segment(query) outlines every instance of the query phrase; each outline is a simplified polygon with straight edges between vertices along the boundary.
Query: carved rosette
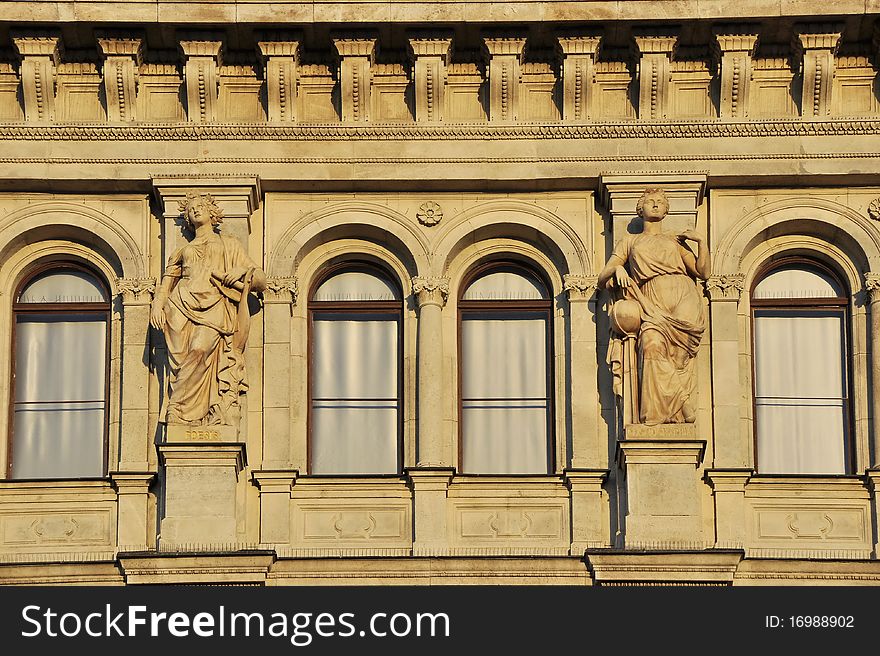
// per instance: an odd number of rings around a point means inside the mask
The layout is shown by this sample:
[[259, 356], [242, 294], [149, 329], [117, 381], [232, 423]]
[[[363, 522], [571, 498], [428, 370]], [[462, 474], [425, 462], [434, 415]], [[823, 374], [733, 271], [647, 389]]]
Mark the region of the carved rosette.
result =
[[267, 286], [264, 292], [264, 299], [266, 303], [284, 303], [295, 304], [297, 299], [297, 278], [293, 276], [283, 276], [279, 277], [269, 277], [267, 280]]
[[153, 278], [118, 278], [116, 281], [116, 288], [122, 296], [123, 305], [149, 304], [151, 302], [156, 288], [156, 280]]
[[447, 278], [435, 277], [414, 277], [412, 280], [412, 292], [416, 297], [417, 303], [420, 308], [426, 305], [436, 305], [442, 308], [445, 304], [449, 293], [449, 281]]
[[569, 301], [588, 301], [592, 299], [597, 289], [598, 280], [598, 276], [591, 276], [572, 274], [565, 274], [563, 278], [563, 290], [568, 293]]
[[871, 302], [880, 301], [880, 273], [872, 272], [865, 273], [865, 282], [864, 286]]
[[745, 275], [742, 273], [726, 274], [714, 275], [705, 281], [705, 288], [711, 301], [738, 301], [744, 289], [744, 283]]
[[420, 206], [416, 216], [420, 223], [426, 226], [433, 226], [437, 224], [442, 220], [443, 214], [442, 210], [439, 204], [433, 201], [427, 201]]
[[875, 221], [880, 221], [880, 198], [876, 198], [868, 205], [867, 212], [869, 218]]

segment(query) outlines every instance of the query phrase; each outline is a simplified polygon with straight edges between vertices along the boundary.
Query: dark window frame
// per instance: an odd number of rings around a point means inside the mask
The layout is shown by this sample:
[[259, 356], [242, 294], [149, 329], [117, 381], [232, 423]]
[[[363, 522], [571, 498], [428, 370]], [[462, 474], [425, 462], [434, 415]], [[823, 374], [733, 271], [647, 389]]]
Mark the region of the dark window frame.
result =
[[[853, 375], [852, 324], [850, 298], [846, 295], [850, 290], [846, 280], [836, 269], [822, 261], [801, 255], [788, 255], [765, 263], [758, 271], [749, 290], [749, 316], [751, 351], [751, 380], [753, 437], [752, 442], [754, 470], [761, 475], [758, 458], [757, 383], [756, 369], [755, 310], [777, 310], [785, 312], [802, 312], [835, 310], [840, 312], [844, 323], [843, 361], [845, 366], [844, 431], [844, 458], [846, 470], [843, 475], [852, 475], [856, 470], [856, 450], [854, 442], [854, 414], [852, 406], [853, 392]], [[811, 269], [832, 278], [844, 292], [845, 296], [808, 298], [754, 299], [755, 288], [764, 280], [778, 270], [793, 267], [800, 267], [807, 270]], [[803, 474], [792, 472], [794, 476]]]
[[[553, 308], [554, 302], [551, 284], [539, 267], [512, 259], [500, 259], [485, 262], [474, 267], [465, 275], [460, 286], [457, 304], [457, 408], [458, 412], [457, 433], [457, 468], [463, 475], [476, 476], [504, 476], [529, 477], [551, 475], [556, 471], [557, 453], [555, 435], [555, 366]], [[463, 368], [464, 364], [462, 330], [463, 321], [466, 314], [508, 314], [516, 312], [527, 312], [542, 313], [546, 322], [545, 339], [545, 376], [547, 412], [546, 432], [547, 470], [544, 474], [485, 474], [466, 472], [463, 466], [463, 417], [464, 413], [463, 380]], [[470, 286], [480, 278], [489, 275], [494, 271], [508, 269], [520, 271], [530, 278], [536, 278], [544, 287], [548, 298], [539, 300], [463, 300], [464, 296]]]
[[[77, 260], [56, 260], [35, 266], [24, 275], [16, 287], [12, 305], [10, 382], [8, 408], [8, 423], [6, 480], [102, 480], [107, 478], [109, 463], [110, 389], [111, 319], [112, 292], [102, 273], [93, 266]], [[19, 316], [36, 315], [42, 314], [64, 315], [94, 315], [105, 322], [104, 387], [104, 410], [102, 456], [102, 474], [98, 477], [42, 477], [26, 479], [13, 477], [14, 463], [14, 429], [16, 396], [17, 330]], [[107, 301], [99, 303], [21, 303], [20, 297], [25, 288], [36, 279], [52, 270], [81, 272], [93, 278], [103, 290]]]
[[[397, 277], [385, 265], [365, 260], [348, 260], [326, 266], [315, 278], [308, 291], [307, 352], [307, 454], [307, 470], [310, 475], [329, 477], [367, 477], [398, 476], [403, 472], [404, 454], [403, 436], [404, 418], [403, 322], [404, 316], [404, 295]], [[372, 314], [393, 316], [397, 324], [397, 461], [395, 474], [357, 473], [329, 474], [314, 474], [312, 461], [313, 439], [314, 365], [314, 323], [316, 314], [331, 314], [343, 316], [347, 314]], [[314, 295], [321, 285], [336, 275], [347, 272], [362, 272], [387, 279], [396, 289], [400, 299], [391, 301], [314, 301]]]

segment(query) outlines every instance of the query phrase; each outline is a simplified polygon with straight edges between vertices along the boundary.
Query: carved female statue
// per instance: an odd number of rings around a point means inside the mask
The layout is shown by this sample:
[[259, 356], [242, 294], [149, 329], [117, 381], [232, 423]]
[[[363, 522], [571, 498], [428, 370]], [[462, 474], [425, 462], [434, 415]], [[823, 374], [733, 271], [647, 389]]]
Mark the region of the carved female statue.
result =
[[250, 258], [238, 240], [218, 234], [216, 230], [223, 217], [222, 212], [210, 195], [188, 194], [181, 207], [184, 217], [194, 231], [194, 238], [170, 257], [151, 309], [151, 326], [164, 332], [168, 352], [170, 392], [163, 409], [164, 421], [169, 424], [205, 425], [238, 425], [240, 414], [239, 395], [246, 391], [244, 351], [249, 329], [248, 293], [265, 290], [266, 276]]
[[[705, 320], [701, 298], [694, 278], [706, 278], [710, 271], [710, 256], [706, 240], [692, 229], [675, 235], [662, 232], [662, 221], [669, 209], [668, 199], [661, 189], [648, 189], [637, 202], [636, 209], [644, 224], [642, 233], [626, 236], [617, 243], [607, 264], [598, 277], [598, 287], [617, 288], [619, 296], [637, 304], [637, 317], [633, 317], [632, 332], [637, 334], [640, 377], [639, 419], [643, 424], [690, 423], [695, 422], [695, 409], [691, 400], [695, 387], [694, 361], [705, 327]], [[612, 341], [610, 361], [619, 360], [622, 352], [620, 339]], [[687, 245], [688, 240], [698, 243], [698, 256]]]

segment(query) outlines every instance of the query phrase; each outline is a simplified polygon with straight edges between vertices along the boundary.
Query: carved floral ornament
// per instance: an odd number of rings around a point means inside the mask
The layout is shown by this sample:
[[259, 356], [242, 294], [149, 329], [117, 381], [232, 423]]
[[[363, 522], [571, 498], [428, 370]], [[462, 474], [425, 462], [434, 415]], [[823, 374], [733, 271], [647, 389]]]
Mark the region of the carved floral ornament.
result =
[[865, 273], [865, 289], [868, 294], [870, 301], [880, 300], [880, 273], [872, 272]]
[[443, 214], [442, 209], [439, 204], [433, 201], [427, 201], [420, 206], [416, 216], [420, 223], [426, 226], [432, 226], [436, 225], [442, 220]]
[[298, 284], [296, 276], [281, 276], [277, 277], [269, 277], [267, 280], [267, 287], [264, 293], [265, 302], [279, 302], [295, 304], [297, 299]]
[[156, 287], [156, 280], [153, 278], [118, 278], [116, 281], [116, 287], [122, 295], [123, 303], [135, 303], [140, 302], [147, 303], [151, 301]]
[[741, 273], [734, 273], [732, 274], [724, 274], [714, 275], [707, 279], [705, 283], [705, 288], [711, 301], [738, 301], [744, 289], [745, 274]]
[[572, 274], [565, 274], [563, 277], [563, 289], [568, 293], [570, 301], [579, 300], [590, 300], [596, 291], [597, 287], [597, 276], [591, 276]]
[[412, 291], [416, 298], [419, 307], [430, 304], [442, 306], [446, 304], [445, 303], [449, 293], [449, 281], [447, 278], [435, 277], [414, 277], [412, 280]]
[[869, 218], [876, 221], [880, 221], [880, 197], [878, 197], [871, 201], [872, 202], [868, 205], [867, 212]]

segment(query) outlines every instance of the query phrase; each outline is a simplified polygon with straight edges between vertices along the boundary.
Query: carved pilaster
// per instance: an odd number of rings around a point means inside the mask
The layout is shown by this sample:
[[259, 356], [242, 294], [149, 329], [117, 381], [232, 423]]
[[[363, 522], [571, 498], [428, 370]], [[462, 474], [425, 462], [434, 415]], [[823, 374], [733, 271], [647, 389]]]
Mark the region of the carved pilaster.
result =
[[441, 307], [445, 305], [449, 292], [449, 280], [446, 278], [434, 277], [414, 277], [412, 280], [412, 289], [413, 293], [416, 297], [417, 303], [420, 308], [426, 305], [435, 305]]
[[347, 122], [365, 122], [370, 120], [371, 94], [371, 68], [374, 61], [377, 38], [371, 37], [349, 38], [337, 37], [332, 40], [341, 59], [340, 66], [340, 82], [342, 106], [342, 121]]
[[200, 123], [212, 122], [217, 119], [219, 100], [219, 82], [218, 69], [222, 62], [223, 41], [211, 38], [186, 38], [179, 43], [186, 60], [184, 72], [187, 102], [187, 114], [189, 122]]
[[268, 106], [268, 118], [270, 122], [293, 122], [297, 121], [296, 102], [296, 96], [298, 71], [299, 39], [289, 37], [283, 38], [277, 38], [258, 42], [258, 49], [265, 62], [265, 72]]
[[743, 291], [745, 275], [742, 273], [736, 273], [732, 274], [725, 274], [713, 275], [705, 281], [705, 288], [709, 297], [712, 302], [721, 301], [738, 301]]
[[98, 38], [99, 47], [104, 58], [103, 75], [108, 117], [109, 122], [134, 122], [137, 118], [136, 106], [138, 70], [143, 58], [143, 40], [138, 38], [105, 36]]
[[749, 110], [748, 104], [752, 73], [752, 60], [758, 38], [757, 27], [746, 25], [742, 26], [726, 26], [715, 31], [716, 42], [720, 63], [720, 118], [743, 118], [748, 116]]
[[841, 35], [841, 27], [836, 25], [806, 25], [797, 27], [794, 50], [802, 56], [802, 69], [803, 75], [801, 109], [802, 117], [820, 120], [830, 114], [835, 61], [835, 55], [839, 46]]
[[435, 35], [413, 35], [408, 41], [414, 60], [415, 116], [417, 122], [438, 122], [444, 120], [443, 112], [445, 104], [446, 76], [446, 69], [449, 59], [452, 40], [451, 36]]
[[635, 42], [640, 55], [639, 94], [639, 119], [648, 120], [666, 118], [668, 112], [670, 79], [670, 61], [677, 45], [678, 36], [667, 33], [661, 34], [644, 32], [635, 34]]
[[595, 58], [601, 36], [583, 36], [568, 35], [558, 37], [558, 45], [562, 58], [563, 96], [563, 121], [584, 121], [591, 118], [594, 81], [594, 70]]
[[146, 305], [151, 303], [156, 286], [156, 280], [153, 278], [118, 278], [116, 281], [116, 287], [121, 294], [124, 305]]
[[484, 39], [484, 45], [489, 57], [488, 75], [489, 79], [489, 120], [495, 122], [512, 122], [517, 120], [519, 112], [521, 65], [526, 42], [525, 37], [503, 37], [489, 36]]
[[588, 301], [593, 299], [597, 286], [598, 277], [573, 274], [566, 274], [562, 277], [564, 282], [563, 289], [567, 292], [570, 301]]
[[267, 280], [267, 287], [264, 293], [264, 299], [266, 303], [283, 303], [295, 305], [297, 300], [298, 284], [296, 276], [279, 276], [277, 277], [269, 277]]
[[57, 36], [38, 36], [22, 35], [13, 37], [14, 46], [22, 58], [21, 69], [21, 79], [25, 110], [25, 120], [31, 122], [48, 122], [53, 120], [55, 116], [56, 78], [56, 68], [60, 60], [62, 48], [61, 38]]

